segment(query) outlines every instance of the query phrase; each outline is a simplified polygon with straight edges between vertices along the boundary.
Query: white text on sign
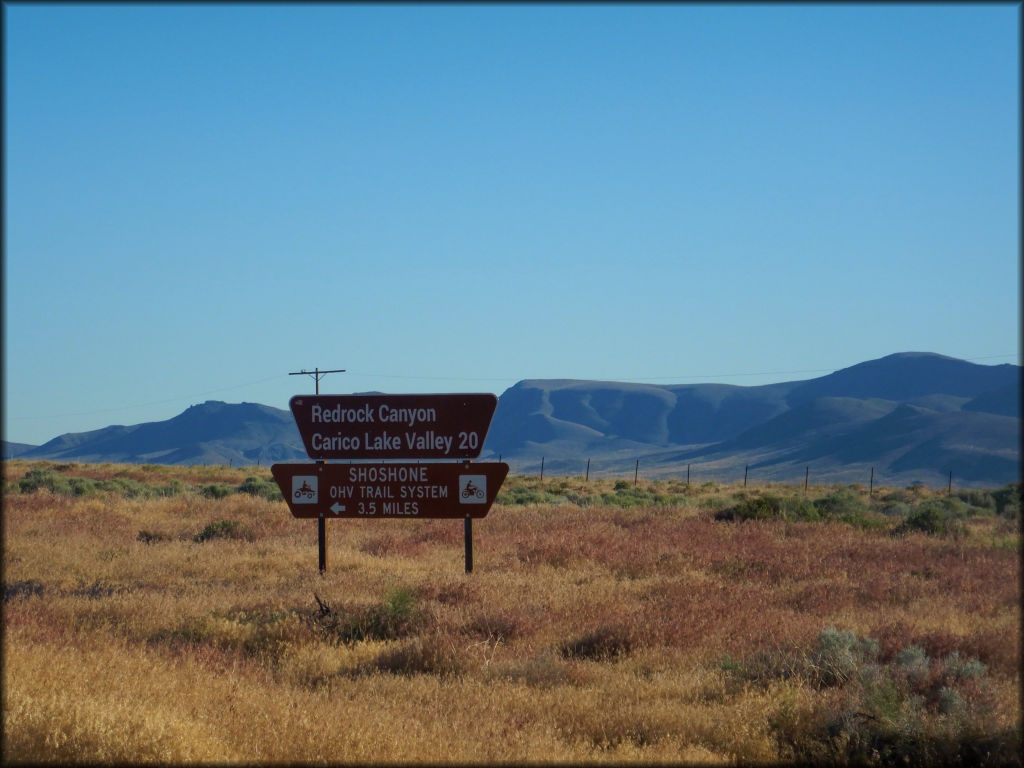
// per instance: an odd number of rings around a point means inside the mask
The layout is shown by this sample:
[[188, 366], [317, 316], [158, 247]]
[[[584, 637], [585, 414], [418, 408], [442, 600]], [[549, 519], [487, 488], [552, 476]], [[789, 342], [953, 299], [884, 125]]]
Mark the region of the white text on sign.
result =
[[383, 403], [375, 411], [368, 403], [356, 408], [343, 408], [340, 404], [331, 409], [315, 403], [311, 408], [311, 420], [315, 423], [397, 423], [412, 427], [420, 423], [435, 423], [437, 419], [436, 408], [395, 408]]
[[314, 431], [311, 437], [311, 444], [314, 451], [347, 451], [392, 452], [406, 450], [412, 453], [426, 451], [435, 451], [450, 455], [454, 447], [459, 451], [474, 450], [478, 448], [480, 443], [478, 434], [474, 432], [459, 432], [457, 436], [440, 434], [431, 429], [423, 432], [408, 432], [393, 434], [386, 431], [379, 434], [364, 433], [360, 435], [343, 434], [329, 435]]
[[330, 485], [329, 495], [331, 499], [348, 499], [356, 501], [356, 509], [360, 515], [419, 515], [418, 500], [450, 498], [447, 484], [430, 482], [427, 466], [365, 466], [353, 465], [348, 467], [347, 477], [348, 485]]

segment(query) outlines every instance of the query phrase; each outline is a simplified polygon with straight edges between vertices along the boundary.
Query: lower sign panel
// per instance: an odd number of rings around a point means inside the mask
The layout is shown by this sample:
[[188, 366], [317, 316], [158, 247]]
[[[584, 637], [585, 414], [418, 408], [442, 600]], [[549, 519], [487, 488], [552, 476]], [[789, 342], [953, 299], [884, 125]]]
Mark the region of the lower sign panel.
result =
[[507, 463], [495, 462], [466, 463], [273, 464], [271, 471], [293, 515], [300, 518], [482, 518], [487, 514], [509, 470]]

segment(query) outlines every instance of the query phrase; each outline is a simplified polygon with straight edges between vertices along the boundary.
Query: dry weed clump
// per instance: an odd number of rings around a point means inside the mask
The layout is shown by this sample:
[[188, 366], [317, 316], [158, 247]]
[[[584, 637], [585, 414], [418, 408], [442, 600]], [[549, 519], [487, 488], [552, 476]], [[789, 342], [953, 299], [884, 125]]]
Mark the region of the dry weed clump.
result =
[[[636, 762], [884, 764], [1019, 764], [1019, 542], [1010, 495], [978, 492], [942, 507], [964, 525], [956, 531], [896, 530], [915, 508], [943, 496], [925, 489], [863, 489], [829, 486], [803, 491], [780, 485], [752, 487], [571, 479], [508, 478], [506, 500], [474, 527], [475, 572], [464, 575], [460, 521], [331, 521], [329, 570], [317, 573], [315, 522], [291, 518], [284, 504], [263, 494], [267, 470], [10, 463], [4, 464], [4, 758], [12, 762]], [[741, 505], [774, 510], [781, 512], [747, 520], [715, 514]], [[121, 484], [91, 489], [75, 479]]]

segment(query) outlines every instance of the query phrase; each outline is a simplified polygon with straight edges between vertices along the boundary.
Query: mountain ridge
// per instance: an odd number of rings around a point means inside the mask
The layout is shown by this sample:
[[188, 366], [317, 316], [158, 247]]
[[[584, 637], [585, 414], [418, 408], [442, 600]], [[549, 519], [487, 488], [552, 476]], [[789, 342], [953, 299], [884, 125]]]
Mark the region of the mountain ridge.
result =
[[[595, 460], [604, 472], [632, 471], [641, 462], [647, 472], [671, 475], [692, 466], [705, 476], [734, 477], [752, 467], [770, 480], [793, 481], [812, 469], [819, 480], [856, 481], [870, 469], [897, 482], [939, 482], [950, 470], [965, 484], [1000, 484], [1020, 479], [1020, 365], [984, 366], [935, 353], [898, 353], [845, 368], [817, 378], [752, 386], [714, 383], [665, 385], [567, 379], [524, 379], [502, 393], [481, 458], [507, 460], [520, 471], [537, 473], [542, 459], [551, 472], [582, 475], [584, 463]], [[192, 406], [169, 420], [65, 434], [34, 448], [4, 443], [4, 456], [30, 459], [186, 464], [250, 464], [308, 460], [290, 411], [259, 404], [210, 401]]]

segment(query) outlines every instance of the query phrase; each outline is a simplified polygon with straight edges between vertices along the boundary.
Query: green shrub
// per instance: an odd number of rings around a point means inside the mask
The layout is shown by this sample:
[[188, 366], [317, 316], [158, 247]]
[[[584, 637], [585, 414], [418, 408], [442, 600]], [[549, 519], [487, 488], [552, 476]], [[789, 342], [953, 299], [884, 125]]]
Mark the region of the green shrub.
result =
[[174, 497], [182, 494], [187, 490], [187, 486], [181, 480], [173, 479], [170, 483], [157, 487], [153, 491], [154, 495], [160, 497]]
[[322, 636], [334, 642], [355, 642], [365, 640], [394, 640], [415, 634], [425, 626], [429, 617], [427, 613], [418, 607], [412, 589], [401, 587], [389, 592], [382, 603], [358, 610], [347, 612], [338, 611], [315, 595], [319, 610], [309, 618], [314, 627]]
[[90, 497], [95, 495], [102, 485], [93, 480], [82, 478], [73, 477], [68, 479], [68, 483], [70, 487], [71, 494], [77, 497]]
[[273, 481], [261, 480], [255, 477], [247, 477], [235, 490], [239, 493], [245, 493], [271, 501], [281, 501], [283, 498], [278, 485]]
[[74, 495], [70, 482], [67, 478], [52, 471], [53, 470], [32, 468], [17, 482], [20, 493], [33, 493], [40, 489], [45, 489], [57, 494], [68, 495]]
[[767, 520], [780, 519], [782, 515], [782, 500], [775, 496], [767, 494], [744, 499], [734, 506], [720, 511], [715, 516], [715, 520]]
[[127, 498], [150, 498], [156, 496], [175, 495], [184, 491], [185, 486], [181, 481], [175, 480], [170, 485], [158, 488], [124, 477], [116, 477], [106, 480], [97, 480], [86, 478], [65, 476], [57, 473], [57, 469], [69, 469], [78, 465], [57, 465], [52, 469], [30, 469], [18, 482], [17, 487], [23, 493], [32, 493], [39, 489], [44, 488], [58, 494], [76, 497], [92, 497], [99, 493], [111, 493]]
[[817, 639], [815, 650], [811, 656], [811, 677], [819, 686], [826, 687], [843, 684], [853, 676], [860, 667], [874, 661], [878, 654], [879, 647], [877, 642], [869, 638], [861, 637], [850, 631], [840, 631], [832, 627], [822, 630]]
[[626, 508], [645, 505], [648, 501], [642, 492], [638, 492], [633, 489], [627, 488], [612, 492], [601, 493], [600, 498], [601, 503]]
[[967, 506], [957, 499], [947, 497], [927, 500], [913, 507], [907, 517], [893, 532], [898, 535], [916, 531], [939, 536], [957, 536], [966, 535], [966, 528], [962, 520], [965, 515]]
[[975, 657], [962, 658], [958, 651], [953, 651], [945, 660], [943, 666], [944, 676], [956, 683], [979, 678], [987, 673], [987, 666]]
[[863, 517], [868, 510], [868, 504], [858, 492], [848, 488], [839, 488], [827, 496], [815, 501], [814, 505], [823, 519], [834, 519], [846, 522], [852, 522]]
[[888, 517], [903, 518], [909, 514], [911, 509], [909, 505], [900, 501], [886, 503], [881, 512]]
[[235, 487], [224, 484], [209, 484], [200, 489], [201, 495], [208, 498], [219, 499], [224, 498], [236, 492]]
[[[955, 650], [942, 660], [930, 659], [922, 648], [913, 644], [896, 653], [889, 663], [881, 663], [876, 641], [830, 627], [819, 634], [813, 649], [804, 655], [794, 648], [763, 651], [739, 662], [726, 655], [720, 665], [727, 677], [766, 685], [792, 677], [798, 686], [783, 687], [776, 709], [768, 718], [784, 761], [815, 765], [893, 766], [910, 764], [930, 766], [1020, 764], [1018, 734], [1011, 732], [993, 734], [989, 727], [992, 699], [977, 693], [984, 688], [985, 665], [973, 658], [963, 658]], [[800, 708], [786, 691], [796, 692], [801, 680], [814, 686], [838, 689], [822, 709], [811, 712]]]
[[920, 531], [932, 535], [941, 533], [944, 526], [944, 520], [941, 511], [934, 507], [922, 506], [913, 510], [895, 531], [899, 533], [914, 531]]
[[795, 496], [783, 498], [772, 494], [762, 494], [743, 499], [735, 506], [718, 511], [715, 515], [715, 520], [766, 520], [811, 521], [820, 519], [820, 515], [813, 504], [801, 496]]
[[898, 488], [887, 492], [879, 497], [881, 502], [894, 503], [902, 503], [908, 505], [913, 504], [917, 498], [916, 494], [908, 490]]
[[563, 498], [552, 494], [540, 489], [523, 486], [514, 486], [511, 490], [499, 492], [495, 502], [506, 505], [547, 504], [562, 502]]
[[984, 490], [970, 489], [962, 489], [955, 492], [953, 496], [963, 502], [981, 512], [994, 513], [996, 510], [996, 502], [991, 493]]
[[228, 520], [225, 519], [213, 522], [204, 527], [204, 529], [193, 538], [193, 542], [202, 543], [216, 538], [237, 539], [242, 539], [251, 541], [255, 538], [252, 532], [248, 529], [242, 526], [238, 521]]
[[897, 653], [893, 660], [893, 666], [916, 687], [920, 687], [923, 682], [927, 679], [930, 671], [930, 661], [924, 649], [915, 645], [911, 645]]
[[585, 507], [590, 506], [593, 500], [592, 496], [585, 495], [572, 491], [568, 491], [565, 495], [566, 500], [578, 506]]
[[147, 498], [152, 497], [155, 493], [152, 487], [129, 478], [120, 477], [116, 477], [109, 480], [99, 482], [98, 487], [100, 490], [112, 492], [127, 498]]
[[601, 503], [627, 508], [641, 506], [675, 506], [685, 503], [685, 498], [678, 495], [659, 493], [650, 489], [634, 486], [623, 481], [617, 481], [614, 492], [607, 492], [600, 494], [599, 498]]
[[389, 592], [382, 603], [363, 614], [361, 629], [367, 637], [378, 639], [392, 639], [410, 634], [424, 623], [425, 615], [417, 606], [414, 594], [410, 588], [400, 587]]
[[1009, 484], [991, 492], [990, 494], [995, 505], [996, 514], [1002, 517], [1010, 519], [1020, 519], [1021, 513], [1021, 505], [1022, 491], [1024, 491], [1024, 483], [1019, 483], [1015, 484]]
[[784, 500], [783, 505], [783, 511], [785, 519], [789, 521], [815, 521], [820, 519], [820, 513], [815, 505], [809, 500], [801, 496], [794, 496]]

